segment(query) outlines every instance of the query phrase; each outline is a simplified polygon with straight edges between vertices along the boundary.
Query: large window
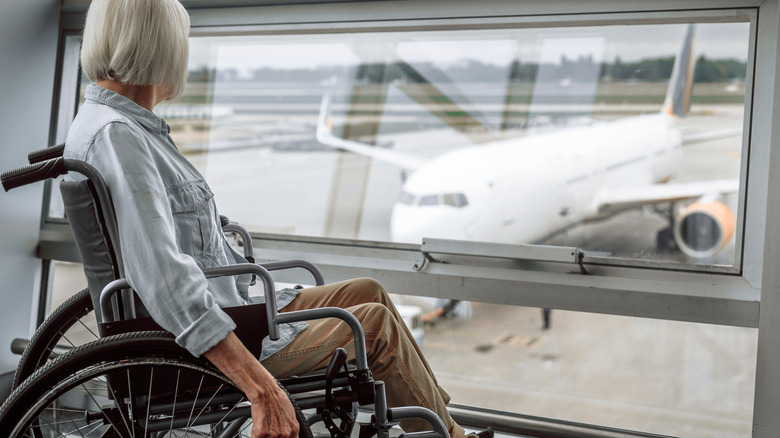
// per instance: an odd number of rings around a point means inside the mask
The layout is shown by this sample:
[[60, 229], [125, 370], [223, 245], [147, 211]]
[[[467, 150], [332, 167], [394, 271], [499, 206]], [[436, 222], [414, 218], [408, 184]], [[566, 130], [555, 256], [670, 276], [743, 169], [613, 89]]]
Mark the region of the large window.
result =
[[[389, 17], [375, 22], [280, 7], [263, 23], [265, 8], [194, 10], [188, 88], [178, 101], [157, 106], [180, 150], [203, 172], [216, 195], [219, 211], [252, 230], [261, 259], [306, 257], [322, 266], [328, 281], [359, 275], [376, 276], [393, 292], [411, 322], [461, 300], [449, 318], [433, 318], [421, 333], [423, 351], [455, 403], [489, 409], [685, 437], [746, 436], [752, 426], [762, 254], [757, 250], [764, 210], [755, 206], [769, 170], [752, 167], [757, 156], [749, 138], [752, 114], [757, 15], [755, 9], [660, 13], [630, 11], [625, 15], [563, 13], [520, 16], [488, 1], [483, 18], [443, 21], [419, 4], [407, 6], [422, 16], [410, 21]], [[548, 247], [583, 249], [582, 256], [561, 264], [558, 256], [546, 257]], [[544, 310], [552, 307], [550, 327], [544, 330]], [[540, 244], [525, 252], [521, 244]]]
[[312, 236], [417, 243], [426, 237], [516, 244], [531, 243], [579, 247], [596, 255], [691, 264], [737, 265], [739, 208], [738, 202], [749, 34], [749, 22], [617, 26], [369, 33], [325, 35], [192, 37], [187, 94], [175, 102], [157, 109], [171, 124], [173, 138], [188, 157], [201, 166], [217, 195], [222, 212], [257, 231]]

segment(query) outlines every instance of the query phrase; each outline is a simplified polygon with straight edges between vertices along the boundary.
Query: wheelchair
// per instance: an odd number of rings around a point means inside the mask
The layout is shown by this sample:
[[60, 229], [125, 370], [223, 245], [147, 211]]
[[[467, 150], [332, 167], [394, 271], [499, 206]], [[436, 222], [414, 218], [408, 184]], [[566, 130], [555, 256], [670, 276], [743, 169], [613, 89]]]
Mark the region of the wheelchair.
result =
[[[23, 351], [9, 398], [0, 407], [0, 437], [209, 437], [228, 438], [249, 436], [252, 423], [249, 402], [238, 388], [207, 360], [191, 356], [150, 318], [124, 278], [116, 221], [110, 195], [100, 174], [86, 162], [63, 158], [64, 144], [29, 153], [29, 166], [0, 174], [5, 191], [74, 172], [84, 175], [86, 180], [61, 182], [60, 188], [76, 242], [84, 264], [88, 287], [67, 300], [47, 318], [28, 342], [16, 340], [12, 349]], [[236, 234], [242, 242], [247, 263], [203, 270], [207, 278], [248, 274], [261, 283], [267, 302], [224, 309], [236, 323], [236, 334], [251, 352], [259, 357], [263, 337], [277, 339], [279, 323], [338, 317], [352, 329], [355, 344], [356, 362], [348, 364], [346, 350], [335, 349], [327, 369], [279, 380], [296, 410], [301, 437], [314, 437], [311, 426], [322, 422], [322, 435], [338, 438], [351, 436], [357, 424], [359, 438], [389, 438], [391, 429], [399, 420], [415, 418], [427, 421], [432, 430], [403, 434], [409, 438], [449, 438], [446, 426], [434, 412], [422, 407], [387, 407], [383, 381], [374, 381], [367, 364], [365, 338], [358, 319], [342, 308], [321, 308], [279, 313], [276, 305], [274, 282], [270, 272], [285, 269], [306, 269], [317, 285], [323, 284], [323, 277], [314, 264], [299, 260], [254, 264], [250, 236], [242, 227], [222, 217], [223, 232]], [[369, 421], [357, 423], [358, 406], [374, 407]], [[84, 342], [73, 339], [68, 334], [80, 327], [93, 339]], [[84, 322], [89, 318], [97, 319], [97, 332]]]

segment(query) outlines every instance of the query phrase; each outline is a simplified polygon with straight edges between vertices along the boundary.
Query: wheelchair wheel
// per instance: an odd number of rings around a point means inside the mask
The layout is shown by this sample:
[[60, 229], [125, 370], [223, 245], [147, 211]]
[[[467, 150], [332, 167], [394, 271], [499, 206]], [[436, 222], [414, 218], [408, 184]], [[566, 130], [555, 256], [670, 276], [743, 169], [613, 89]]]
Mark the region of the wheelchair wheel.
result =
[[[170, 335], [164, 332], [136, 332], [107, 337], [77, 348], [47, 363], [19, 386], [0, 408], [0, 436], [7, 437], [152, 437], [249, 437], [252, 425], [249, 403], [239, 389], [207, 361], [194, 358], [175, 343]], [[302, 437], [311, 438], [311, 432], [301, 411], [296, 407]]]
[[98, 339], [97, 326], [93, 310], [93, 305], [88, 289], [84, 289], [72, 296], [51, 313], [36, 331], [31, 339], [20, 360], [14, 376], [12, 388], [16, 388], [23, 381], [49, 360], [68, 350]]

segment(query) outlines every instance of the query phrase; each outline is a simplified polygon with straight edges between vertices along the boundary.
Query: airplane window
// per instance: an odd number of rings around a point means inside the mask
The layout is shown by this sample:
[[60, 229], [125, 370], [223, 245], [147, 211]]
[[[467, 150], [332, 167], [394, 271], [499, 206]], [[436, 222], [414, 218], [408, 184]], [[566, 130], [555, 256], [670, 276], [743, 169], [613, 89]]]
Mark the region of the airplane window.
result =
[[[415, 31], [305, 35], [192, 36], [188, 87], [180, 100], [159, 105], [156, 111], [170, 123], [172, 137], [182, 152], [206, 174], [223, 213], [257, 231], [417, 244], [424, 237], [493, 242], [575, 246], [619, 261], [636, 259], [678, 265], [735, 266], [742, 239], [736, 235], [742, 207], [738, 203], [743, 154], [742, 141], [747, 72], [749, 23], [721, 23], [616, 25], [582, 27]], [[689, 231], [686, 224], [705, 215], [712, 229], [706, 233]], [[443, 204], [452, 207], [434, 218], [424, 207]], [[308, 214], [291, 217], [288, 212], [304, 204]], [[439, 193], [418, 198], [410, 193]]]
[[420, 197], [419, 206], [430, 206], [439, 205], [440, 203], [440, 199], [439, 195], [425, 195]]

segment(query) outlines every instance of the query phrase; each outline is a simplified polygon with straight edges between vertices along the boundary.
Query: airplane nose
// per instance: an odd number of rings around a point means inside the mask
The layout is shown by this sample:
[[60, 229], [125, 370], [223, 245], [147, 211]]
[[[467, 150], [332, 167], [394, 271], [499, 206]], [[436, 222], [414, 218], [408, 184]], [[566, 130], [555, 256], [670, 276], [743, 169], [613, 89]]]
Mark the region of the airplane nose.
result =
[[414, 214], [414, 210], [420, 209], [401, 204], [396, 204], [392, 211], [390, 224], [392, 241], [402, 243], [422, 244], [422, 237], [429, 237], [425, 232], [427, 227], [420, 223], [421, 218]]
[[394, 242], [421, 244], [423, 238], [464, 239], [464, 221], [466, 217], [462, 215], [460, 211], [448, 206], [411, 206], [399, 203], [394, 206], [391, 218], [391, 237]]

